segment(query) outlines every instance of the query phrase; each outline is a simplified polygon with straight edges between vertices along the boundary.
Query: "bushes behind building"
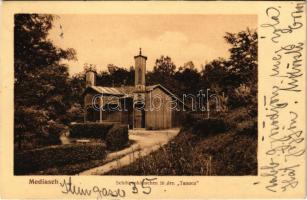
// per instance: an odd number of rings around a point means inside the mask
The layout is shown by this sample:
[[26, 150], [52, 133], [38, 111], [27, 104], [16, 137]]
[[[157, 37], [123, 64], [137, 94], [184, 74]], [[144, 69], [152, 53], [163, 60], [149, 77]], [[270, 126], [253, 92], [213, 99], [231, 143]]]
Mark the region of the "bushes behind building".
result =
[[106, 154], [106, 145], [103, 143], [85, 143], [87, 144], [73, 143], [75, 144], [60, 145], [52, 146], [30, 150], [15, 153], [14, 160], [14, 174], [17, 175], [29, 174], [29, 173], [38, 171], [53, 167], [59, 167], [64, 166], [69, 164], [73, 164], [81, 162], [86, 162], [92, 160], [96, 160], [105, 158]]
[[114, 123], [109, 122], [99, 123], [91, 122], [87, 122], [89, 123], [80, 123], [72, 124], [70, 127], [70, 137], [77, 138], [94, 138], [105, 139], [106, 136], [109, 130], [113, 127]]
[[109, 131], [106, 136], [105, 140], [107, 145], [107, 148], [111, 150], [117, 150], [123, 147], [127, 144], [129, 140], [128, 135], [128, 126], [126, 125], [121, 125], [117, 124], [119, 125], [114, 125]]

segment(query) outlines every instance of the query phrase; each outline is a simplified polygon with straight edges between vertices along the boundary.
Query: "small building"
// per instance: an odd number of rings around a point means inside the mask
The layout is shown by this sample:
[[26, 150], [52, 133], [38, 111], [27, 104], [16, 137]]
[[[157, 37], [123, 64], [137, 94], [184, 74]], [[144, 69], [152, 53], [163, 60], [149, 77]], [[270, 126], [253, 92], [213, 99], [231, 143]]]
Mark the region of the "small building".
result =
[[86, 76], [86, 88], [84, 94], [84, 109], [85, 107], [84, 121], [102, 122], [106, 121], [111, 122], [119, 122], [124, 124], [128, 124], [130, 128], [143, 128], [152, 130], [161, 129], [167, 129], [180, 126], [180, 122], [183, 114], [184, 106], [183, 102], [166, 88], [160, 84], [148, 86], [145, 85], [145, 81], [146, 63], [147, 57], [142, 54], [140, 49], [139, 55], [135, 56], [135, 85], [133, 86], [110, 87], [96, 86], [96, 72], [92, 71], [87, 71]]

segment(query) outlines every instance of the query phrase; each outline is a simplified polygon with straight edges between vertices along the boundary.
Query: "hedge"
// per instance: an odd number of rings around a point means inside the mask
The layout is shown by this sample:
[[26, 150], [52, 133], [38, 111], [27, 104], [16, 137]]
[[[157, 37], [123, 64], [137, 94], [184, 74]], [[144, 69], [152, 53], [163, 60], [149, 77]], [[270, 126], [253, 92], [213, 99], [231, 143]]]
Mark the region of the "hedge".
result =
[[88, 138], [96, 138], [105, 139], [106, 135], [111, 128], [113, 127], [114, 123], [115, 122], [108, 122], [100, 123], [92, 122], [88, 122], [86, 123], [82, 123], [72, 124], [70, 127], [70, 137], [75, 138], [83, 138], [81, 137]]
[[197, 121], [193, 127], [193, 133], [200, 136], [207, 136], [212, 134], [221, 133], [225, 132], [226, 131], [230, 128], [228, 123], [223, 120], [224, 119], [208, 118], [210, 119], [205, 119]]
[[106, 141], [107, 148], [111, 150], [117, 150], [123, 147], [127, 144], [129, 140], [128, 133], [128, 126], [126, 125], [114, 125], [107, 134], [106, 137], [105, 141]]
[[52, 146], [20, 152], [15, 152], [14, 161], [14, 175], [22, 175], [27, 174], [49, 168], [54, 167], [60, 167], [68, 164], [72, 164], [80, 162], [86, 162], [92, 160], [104, 159], [106, 155], [106, 145], [103, 143], [87, 143], [83, 144], [79, 143], [73, 143], [75, 144], [60, 145]]

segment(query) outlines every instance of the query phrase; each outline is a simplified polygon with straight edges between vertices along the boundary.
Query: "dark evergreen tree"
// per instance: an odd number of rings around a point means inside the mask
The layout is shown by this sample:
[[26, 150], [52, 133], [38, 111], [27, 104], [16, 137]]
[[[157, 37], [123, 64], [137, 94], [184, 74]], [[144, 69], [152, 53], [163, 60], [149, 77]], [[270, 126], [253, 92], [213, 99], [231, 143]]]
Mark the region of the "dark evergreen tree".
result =
[[43, 143], [51, 140], [50, 138], [55, 126], [59, 124], [66, 123], [65, 118], [66, 111], [69, 107], [69, 96], [70, 88], [68, 85], [68, 67], [60, 62], [63, 59], [71, 60], [75, 58], [75, 51], [71, 49], [64, 50], [53, 45], [52, 41], [47, 38], [48, 32], [52, 27], [52, 23], [54, 19], [54, 15], [26, 14], [16, 14], [14, 18], [14, 67], [15, 83], [14, 87], [15, 131], [15, 135], [16, 141], [19, 141], [20, 148], [22, 138], [26, 139], [28, 136], [34, 138], [46, 138], [46, 141], [42, 140]]

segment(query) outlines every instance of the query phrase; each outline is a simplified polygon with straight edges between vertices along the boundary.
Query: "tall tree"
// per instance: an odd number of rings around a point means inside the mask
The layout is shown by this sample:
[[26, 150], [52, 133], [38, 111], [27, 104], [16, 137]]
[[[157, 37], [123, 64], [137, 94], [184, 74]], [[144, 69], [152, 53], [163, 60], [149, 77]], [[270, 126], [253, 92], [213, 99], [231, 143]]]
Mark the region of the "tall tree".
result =
[[54, 122], [63, 123], [65, 120], [65, 115], [69, 102], [69, 93], [70, 89], [68, 85], [68, 70], [67, 66], [61, 63], [61, 59], [75, 59], [75, 51], [71, 49], [64, 50], [55, 46], [48, 38], [48, 32], [52, 27], [52, 23], [54, 19], [54, 15], [28, 14], [16, 14], [14, 18], [14, 69], [15, 81], [14, 90], [15, 94], [14, 98], [15, 120], [15, 136], [20, 140], [27, 135], [35, 135], [41, 137], [50, 135], [51, 125]]
[[108, 65], [108, 70], [106, 71], [102, 71], [98, 72], [97, 77], [97, 84], [100, 85], [105, 86], [109, 86], [118, 87], [122, 85], [134, 85], [134, 68], [132, 67], [131, 66], [129, 70], [123, 67], [119, 67], [115, 65], [111, 64]]
[[229, 69], [232, 74], [238, 79], [243, 82], [249, 82], [253, 83], [257, 82], [257, 77], [258, 55], [258, 36], [257, 32], [247, 29], [246, 31], [242, 31], [238, 33], [226, 33], [225, 40], [232, 46], [229, 50], [230, 54], [229, 65]]
[[146, 78], [146, 84], [149, 85], [157, 84], [161, 84], [167, 88], [168, 88], [173, 92], [175, 92], [176, 86], [176, 82], [174, 78], [176, 67], [171, 58], [167, 56], [163, 56], [163, 55], [158, 59], [156, 59], [155, 65], [152, 72], [148, 72]]
[[183, 67], [179, 67], [179, 69], [175, 72], [174, 76], [178, 86], [177, 87], [179, 91], [177, 91], [177, 95], [178, 94], [182, 97], [183, 94], [189, 94], [196, 95], [198, 92], [200, 88], [200, 80], [201, 76], [200, 74], [195, 67], [193, 62], [191, 60], [183, 65]]
[[231, 45], [229, 50], [230, 56], [228, 59], [218, 58], [206, 64], [204, 69], [202, 72], [202, 87], [206, 87], [218, 93], [224, 92], [229, 98], [228, 104], [232, 108], [249, 105], [252, 110], [256, 110], [257, 106], [257, 77], [258, 57], [257, 53], [258, 45], [258, 39], [257, 32], [249, 29], [236, 33], [226, 33], [224, 38], [227, 43]]
[[209, 88], [214, 90], [214, 92], [218, 92], [225, 91], [227, 88], [232, 87], [231, 84], [228, 84], [227, 81], [229, 74], [228, 65], [229, 65], [228, 61], [222, 58], [218, 58], [206, 64], [205, 67], [202, 72], [202, 81], [203, 89]]
[[156, 59], [155, 65], [153, 69], [153, 73], [154, 72], [160, 73], [166, 76], [170, 76], [174, 75], [176, 68], [175, 64], [172, 61], [170, 57], [162, 55], [159, 59]]

